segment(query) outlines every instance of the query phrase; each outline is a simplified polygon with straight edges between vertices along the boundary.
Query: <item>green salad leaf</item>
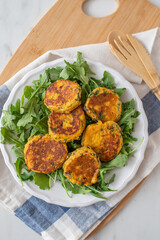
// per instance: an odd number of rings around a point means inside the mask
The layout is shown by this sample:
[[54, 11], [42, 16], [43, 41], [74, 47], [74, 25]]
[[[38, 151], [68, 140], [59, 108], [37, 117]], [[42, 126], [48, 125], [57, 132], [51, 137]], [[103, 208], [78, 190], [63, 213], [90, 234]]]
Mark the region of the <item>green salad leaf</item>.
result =
[[134, 99], [131, 99], [130, 101], [123, 103], [122, 104], [122, 113], [121, 118], [118, 122], [119, 126], [121, 127], [123, 139], [123, 145], [122, 152], [123, 152], [129, 156], [131, 151], [132, 151], [131, 146], [132, 144], [133, 146], [134, 142], [138, 140], [138, 139], [132, 136], [132, 134], [134, 130], [134, 126], [138, 119], [138, 117], [140, 114], [141, 113], [137, 111], [135, 106], [135, 102]]
[[4, 127], [1, 127], [1, 143], [6, 144], [15, 144], [19, 146], [23, 145], [23, 144], [15, 134], [13, 131], [8, 129]]
[[132, 100], [124, 103], [122, 103], [122, 116], [120, 120], [119, 119], [118, 123], [122, 130], [123, 131], [130, 133], [134, 132], [133, 131], [134, 125], [135, 124], [140, 113], [136, 110], [135, 106], [135, 102], [133, 98]]
[[[8, 129], [12, 130], [12, 131], [16, 130], [16, 125], [14, 121], [16, 118], [13, 114], [8, 112], [8, 111], [3, 110], [4, 116], [3, 116], [1, 121], [2, 125], [6, 127]], [[14, 110], [12, 109], [11, 109], [12, 112]], [[13, 108], [13, 104], [12, 107]]]
[[24, 158], [20, 157], [19, 156], [14, 164], [16, 169], [17, 175], [21, 181], [22, 185], [23, 186], [22, 180], [23, 181], [33, 181], [33, 175], [36, 174], [32, 171], [28, 170], [24, 160]]
[[120, 152], [115, 158], [110, 161], [103, 163], [102, 164], [102, 169], [106, 171], [112, 170], [112, 169], [116, 168], [120, 168], [124, 167], [128, 159], [128, 155]]
[[34, 173], [33, 171], [30, 171], [30, 173], [25, 172], [21, 173], [21, 177], [22, 181], [33, 181], [33, 177]]
[[[21, 173], [23, 168], [24, 163], [23, 159], [19, 158], [17, 158], [17, 160], [14, 164], [16, 168], [16, 172], [17, 172], [19, 179], [20, 177], [21, 183], [22, 183]], [[24, 184], [22, 184], [22, 185], [23, 185]]]
[[13, 153], [14, 153], [17, 158], [23, 158], [24, 160], [24, 145], [14, 145], [12, 148]]
[[40, 173], [36, 173], [33, 175], [34, 183], [39, 186], [39, 188], [43, 190], [49, 189], [51, 188], [50, 177], [46, 174]]
[[78, 80], [82, 83], [80, 84], [88, 84], [89, 82], [89, 78], [88, 74], [94, 74], [90, 68], [86, 61], [84, 61], [82, 57], [82, 53], [78, 52], [77, 55], [77, 61], [73, 62], [74, 63], [70, 63], [66, 61], [65, 60], [66, 65], [65, 67], [60, 74], [60, 78], [67, 79], [73, 79]]

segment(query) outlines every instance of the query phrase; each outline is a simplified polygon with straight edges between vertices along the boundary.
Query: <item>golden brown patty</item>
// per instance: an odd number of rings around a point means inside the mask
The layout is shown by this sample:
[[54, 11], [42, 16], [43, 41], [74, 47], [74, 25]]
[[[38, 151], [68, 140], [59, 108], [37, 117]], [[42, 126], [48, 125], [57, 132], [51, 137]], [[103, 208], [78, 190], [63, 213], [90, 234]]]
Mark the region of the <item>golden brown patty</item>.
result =
[[119, 126], [116, 122], [110, 121], [103, 123], [100, 120], [98, 123], [89, 125], [88, 126], [85, 131], [82, 138], [82, 146], [88, 146], [90, 147], [98, 154], [101, 161], [108, 161], [112, 159], [117, 156], [121, 149], [123, 144], [123, 138], [122, 140], [121, 130]]
[[72, 153], [68, 159], [66, 161], [63, 166], [64, 172], [64, 176], [66, 176], [71, 183], [76, 184], [80, 185], [83, 184], [83, 185], [88, 186], [93, 184], [97, 182], [97, 176], [99, 172], [100, 164], [99, 158], [93, 150], [87, 147], [82, 147], [72, 152]]
[[80, 106], [77, 108], [69, 113], [58, 113], [52, 112], [49, 116], [48, 124], [49, 128], [49, 133], [51, 137], [59, 141], [63, 142], [67, 142], [72, 141], [79, 138], [79, 137], [82, 133], [84, 129], [86, 124], [85, 115], [83, 110], [81, 106]]
[[57, 80], [57, 81], [51, 84], [47, 89], [45, 94], [44, 103], [51, 111], [53, 111], [61, 113], [68, 113], [75, 109], [76, 108], [81, 104], [81, 89], [80, 85], [75, 82], [73, 82], [69, 80]]
[[47, 174], [52, 172], [61, 167], [66, 159], [67, 153], [68, 153], [66, 144], [58, 142], [56, 140], [49, 138], [51, 137], [47, 134], [43, 137], [40, 135], [35, 136], [30, 138], [28, 142], [27, 142], [25, 146], [24, 153], [25, 159], [27, 166], [28, 169], [36, 172], [45, 173]]
[[85, 109], [87, 114], [94, 120], [100, 120], [103, 122], [110, 121], [110, 120], [114, 121], [118, 121], [120, 119], [122, 110], [122, 104], [119, 98], [118, 94], [117, 94], [112, 90], [100, 87], [95, 89], [94, 89], [89, 96], [85, 104]]

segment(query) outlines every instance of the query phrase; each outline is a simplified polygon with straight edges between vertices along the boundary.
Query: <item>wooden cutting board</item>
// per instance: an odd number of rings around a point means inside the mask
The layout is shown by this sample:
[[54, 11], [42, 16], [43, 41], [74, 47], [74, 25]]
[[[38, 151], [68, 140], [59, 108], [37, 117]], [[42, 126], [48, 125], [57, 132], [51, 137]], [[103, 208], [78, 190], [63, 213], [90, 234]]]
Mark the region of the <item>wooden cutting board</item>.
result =
[[[106, 42], [108, 33], [113, 30], [120, 30], [127, 33], [134, 33], [147, 30], [159, 26], [160, 28], [160, 9], [159, 9], [146, 0], [117, 0], [118, 6], [117, 11], [107, 17], [99, 18], [94, 18], [86, 15], [82, 10], [82, 6], [85, 0], [58, 0], [56, 3], [47, 13], [32, 30], [16, 51], [0, 75], [0, 85], [6, 81], [22, 68], [44, 53], [49, 50], [94, 43]], [[126, 203], [141, 185], [141, 183], [127, 195], [117, 207], [94, 231], [94, 233], [103, 227], [107, 222], [111, 220]]]
[[48, 50], [81, 45], [92, 43], [98, 43], [106, 41], [108, 33], [114, 29], [123, 31], [127, 33], [133, 33], [160, 26], [160, 10], [146, 0], [118, 0], [118, 6], [117, 11], [107, 17], [99, 18], [94, 18], [86, 15], [82, 10], [82, 6], [85, 0], [59, 0], [47, 13], [32, 30], [25, 40], [22, 43], [10, 60], [0, 75], [0, 84], [2, 84], [12, 76], [19, 70], [28, 64]]

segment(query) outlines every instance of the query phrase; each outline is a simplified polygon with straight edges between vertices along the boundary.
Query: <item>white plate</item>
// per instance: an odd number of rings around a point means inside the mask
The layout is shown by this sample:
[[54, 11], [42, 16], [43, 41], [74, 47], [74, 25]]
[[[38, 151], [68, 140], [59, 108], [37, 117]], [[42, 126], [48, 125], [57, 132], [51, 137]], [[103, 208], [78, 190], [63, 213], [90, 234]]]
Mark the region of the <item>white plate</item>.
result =
[[[109, 198], [124, 188], [129, 181], [133, 178], [137, 171], [143, 159], [148, 139], [148, 124], [147, 119], [145, 113], [143, 109], [142, 103], [132, 85], [127, 81], [116, 71], [106, 66], [99, 63], [88, 60], [87, 61], [91, 68], [96, 74], [95, 78], [99, 79], [102, 78], [104, 71], [108, 71], [113, 77], [117, 88], [126, 88], [126, 90], [121, 98], [122, 101], [128, 101], [133, 98], [136, 103], [136, 109], [141, 112], [141, 113], [135, 126], [135, 131], [133, 135], [138, 138], [138, 142], [136, 142], [136, 146], [144, 136], [144, 140], [142, 144], [137, 150], [134, 154], [134, 157], [130, 157], [125, 167], [118, 169], [112, 171], [111, 174], [116, 173], [116, 177], [114, 182], [110, 186], [111, 189], [118, 190], [113, 192], [105, 192], [104, 195], [105, 197]], [[55, 185], [49, 190], [40, 190], [39, 187], [34, 184], [34, 182], [24, 182], [24, 189], [31, 194], [48, 202], [49, 203], [57, 204], [62, 206], [71, 207], [82, 206], [86, 206], [102, 200], [100, 199], [88, 194], [85, 195], [79, 194], [72, 195], [72, 198], [69, 198], [66, 193], [60, 182], [57, 181]], [[45, 69], [54, 67], [59, 66], [63, 67], [65, 66], [63, 58], [50, 62], [46, 63], [36, 68], [25, 75], [15, 86], [11, 92], [8, 99], [5, 104], [3, 109], [7, 111], [10, 104], [15, 104], [17, 98], [22, 96], [24, 87], [27, 85], [31, 85], [32, 81], [38, 79], [40, 74], [43, 74]], [[14, 155], [11, 150], [12, 145], [5, 144], [1, 144], [1, 149], [6, 163], [16, 181], [21, 184], [19, 179], [15, 170], [14, 163], [16, 161], [16, 157]], [[66, 58], [64, 59], [72, 63], [75, 59], [70, 59]]]

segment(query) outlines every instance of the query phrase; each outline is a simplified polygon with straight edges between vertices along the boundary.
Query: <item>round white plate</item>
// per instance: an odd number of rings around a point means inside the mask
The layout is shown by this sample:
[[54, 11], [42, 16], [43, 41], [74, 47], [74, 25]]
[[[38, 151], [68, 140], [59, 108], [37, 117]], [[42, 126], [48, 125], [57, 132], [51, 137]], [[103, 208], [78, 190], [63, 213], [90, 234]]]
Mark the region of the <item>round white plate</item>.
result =
[[[140, 147], [134, 152], [134, 157], [130, 157], [125, 167], [111, 171], [111, 174], [116, 173], [116, 177], [114, 182], [110, 184], [110, 188], [118, 191], [108, 192], [104, 192], [104, 196], [108, 198], [115, 194], [124, 188], [129, 181], [133, 178], [137, 171], [144, 157], [144, 154], [148, 140], [148, 124], [147, 119], [145, 113], [143, 109], [142, 103], [132, 85], [127, 81], [116, 71], [106, 66], [99, 63], [88, 60], [87, 61], [91, 68], [96, 74], [95, 78], [101, 79], [104, 71], [108, 71], [113, 77], [117, 88], [122, 88], [126, 87], [126, 89], [121, 99], [124, 102], [134, 99], [136, 103], [136, 109], [141, 113], [135, 126], [135, 131], [133, 135], [138, 138], [138, 142], [136, 142], [136, 147], [144, 136], [144, 140]], [[57, 204], [59, 205], [68, 207], [85, 206], [95, 203], [102, 200], [91, 195], [87, 194], [86, 195], [78, 194], [72, 195], [72, 199], [68, 197], [64, 189], [61, 185], [61, 182], [57, 181], [55, 185], [49, 190], [40, 190], [39, 187], [34, 184], [34, 182], [24, 182], [24, 189], [31, 194], [48, 202], [49, 203]], [[36, 68], [25, 75], [15, 86], [11, 92], [8, 99], [5, 104], [3, 109], [7, 111], [10, 104], [15, 104], [17, 99], [21, 97], [23, 93], [23, 90], [26, 85], [31, 85], [32, 81], [39, 79], [39, 75], [44, 73], [45, 69], [54, 67], [58, 66], [65, 67], [64, 59], [62, 58], [60, 59], [46, 63]], [[14, 165], [16, 158], [11, 150], [12, 145], [6, 144], [1, 144], [1, 149], [6, 163], [16, 181], [21, 184], [16, 172]], [[72, 62], [76, 59], [72, 59], [65, 58], [68, 62]]]

